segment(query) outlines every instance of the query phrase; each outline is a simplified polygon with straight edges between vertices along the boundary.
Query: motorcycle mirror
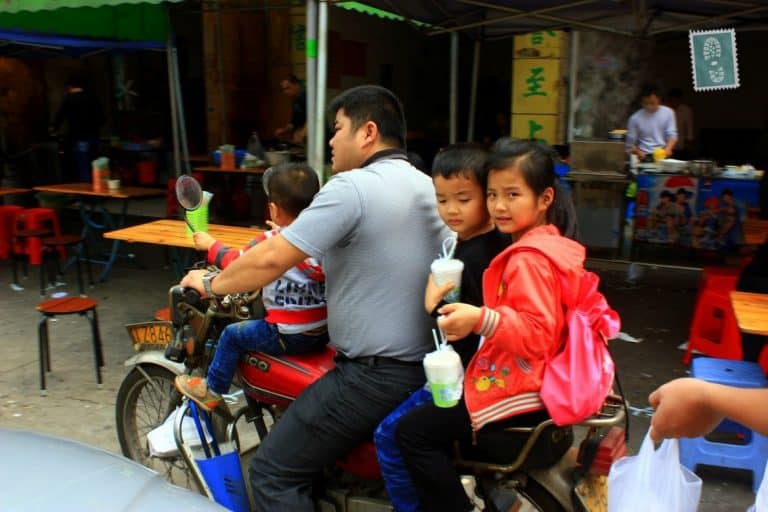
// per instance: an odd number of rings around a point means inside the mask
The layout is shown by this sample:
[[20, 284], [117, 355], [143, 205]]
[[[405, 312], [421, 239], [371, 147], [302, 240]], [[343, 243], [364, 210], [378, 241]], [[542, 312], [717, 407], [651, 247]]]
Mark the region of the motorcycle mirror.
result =
[[187, 211], [194, 210], [201, 206], [203, 199], [203, 192], [199, 183], [194, 177], [187, 175], [182, 175], [177, 178], [175, 186], [176, 197], [179, 204]]

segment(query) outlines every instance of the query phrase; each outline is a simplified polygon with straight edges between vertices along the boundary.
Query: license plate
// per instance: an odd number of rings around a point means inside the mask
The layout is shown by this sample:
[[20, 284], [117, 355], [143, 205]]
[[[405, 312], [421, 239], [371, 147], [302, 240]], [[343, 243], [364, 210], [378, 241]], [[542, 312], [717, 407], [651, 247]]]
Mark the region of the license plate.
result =
[[173, 332], [171, 322], [161, 321], [156, 321], [152, 322], [148, 322], [125, 325], [134, 344], [134, 350], [149, 350], [159, 348], [163, 348], [172, 340]]

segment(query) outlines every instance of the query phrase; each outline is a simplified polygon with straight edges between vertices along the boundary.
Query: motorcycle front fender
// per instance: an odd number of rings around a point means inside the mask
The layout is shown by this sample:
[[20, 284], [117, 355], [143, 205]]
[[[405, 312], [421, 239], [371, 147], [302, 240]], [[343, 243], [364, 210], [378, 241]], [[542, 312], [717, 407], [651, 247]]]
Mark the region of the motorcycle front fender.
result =
[[124, 366], [131, 367], [149, 364], [162, 367], [177, 375], [180, 375], [186, 373], [186, 366], [182, 363], [178, 363], [168, 360], [164, 355], [164, 351], [152, 350], [139, 352], [124, 362]]

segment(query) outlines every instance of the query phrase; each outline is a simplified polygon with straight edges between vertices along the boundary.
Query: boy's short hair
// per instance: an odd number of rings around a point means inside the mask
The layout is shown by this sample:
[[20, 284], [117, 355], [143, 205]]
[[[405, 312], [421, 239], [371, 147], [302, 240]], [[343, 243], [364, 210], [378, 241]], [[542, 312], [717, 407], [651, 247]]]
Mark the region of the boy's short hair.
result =
[[406, 149], [406, 124], [403, 107], [397, 96], [392, 92], [384, 87], [372, 85], [362, 85], [346, 90], [333, 99], [329, 108], [330, 118], [334, 119], [340, 109], [344, 109], [344, 114], [350, 118], [352, 123], [351, 129], [355, 131], [366, 122], [371, 121], [377, 125], [381, 140], [395, 148]]
[[474, 177], [481, 187], [484, 194], [487, 184], [487, 176], [488, 174], [486, 166], [488, 155], [487, 151], [479, 144], [465, 143], [460, 143], [447, 146], [441, 149], [436, 155], [433, 161], [431, 174], [433, 178], [440, 176], [444, 178], [450, 178], [455, 176]]
[[270, 167], [264, 174], [262, 178], [264, 189], [269, 201], [274, 203], [290, 215], [296, 217], [304, 209], [309, 206], [320, 187], [318, 177], [314, 170], [307, 164], [303, 162], [289, 162]]

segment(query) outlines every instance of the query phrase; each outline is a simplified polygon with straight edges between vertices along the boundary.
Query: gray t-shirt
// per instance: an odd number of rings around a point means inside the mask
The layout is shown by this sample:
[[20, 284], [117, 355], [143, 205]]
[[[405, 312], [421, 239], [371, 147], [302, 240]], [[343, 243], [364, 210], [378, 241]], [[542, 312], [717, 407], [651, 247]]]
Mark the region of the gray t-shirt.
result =
[[431, 318], [424, 312], [423, 301], [424, 289], [431, 261], [438, 256], [443, 239], [450, 234], [438, 215], [432, 180], [402, 159], [390, 158], [377, 161], [363, 168], [337, 174], [322, 188], [313, 201], [282, 233], [287, 241], [309, 255], [322, 260], [326, 281], [329, 333], [332, 344], [346, 357], [382, 356], [407, 361], [419, 361], [431, 346]]
[[677, 128], [674, 110], [662, 104], [656, 112], [650, 113], [644, 109], [640, 109], [631, 116], [628, 122], [626, 138], [626, 150], [630, 151], [634, 143], [645, 154], [651, 154], [655, 148], [664, 148], [669, 140], [677, 137]]

